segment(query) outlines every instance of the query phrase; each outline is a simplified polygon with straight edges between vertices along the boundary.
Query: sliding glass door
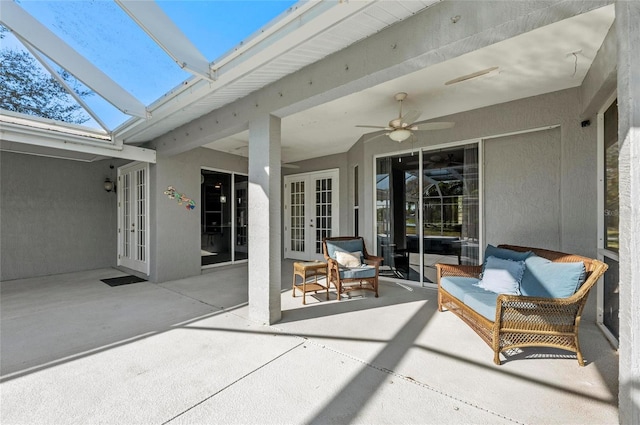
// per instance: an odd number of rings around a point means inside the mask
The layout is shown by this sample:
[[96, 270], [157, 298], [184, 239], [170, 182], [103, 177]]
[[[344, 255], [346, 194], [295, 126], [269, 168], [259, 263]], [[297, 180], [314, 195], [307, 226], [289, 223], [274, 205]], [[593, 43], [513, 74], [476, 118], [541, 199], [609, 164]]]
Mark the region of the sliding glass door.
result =
[[383, 274], [400, 279], [425, 282], [435, 282], [435, 264], [439, 262], [458, 264], [477, 264], [479, 243], [478, 152], [477, 143], [458, 147], [383, 157], [376, 160], [376, 213], [377, 253], [384, 258]]
[[205, 266], [214, 264], [231, 262], [248, 259], [247, 184], [248, 176], [202, 169], [201, 174], [201, 197], [202, 201], [201, 224], [201, 264]]
[[618, 188], [619, 164], [618, 118], [617, 99], [613, 99], [605, 111], [599, 115], [599, 139], [601, 168], [599, 172], [600, 176], [601, 186], [599, 193], [601, 213], [599, 236], [599, 258], [610, 267], [598, 286], [598, 299], [597, 322], [611, 342], [617, 346], [619, 337], [619, 196]]

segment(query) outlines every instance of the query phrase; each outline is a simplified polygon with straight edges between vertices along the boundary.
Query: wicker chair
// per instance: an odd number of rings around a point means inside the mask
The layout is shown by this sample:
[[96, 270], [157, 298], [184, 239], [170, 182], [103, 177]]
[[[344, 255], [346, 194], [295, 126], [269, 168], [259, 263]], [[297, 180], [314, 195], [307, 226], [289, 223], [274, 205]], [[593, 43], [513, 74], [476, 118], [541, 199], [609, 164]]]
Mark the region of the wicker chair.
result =
[[497, 297], [495, 320], [491, 321], [467, 306], [440, 286], [441, 277], [458, 276], [479, 278], [483, 266], [476, 266], [437, 264], [438, 300], [439, 312], [445, 308], [457, 315], [475, 331], [494, 351], [494, 364], [501, 365], [499, 353], [513, 348], [533, 346], [553, 347], [575, 352], [580, 366], [585, 366], [579, 343], [578, 333], [581, 316], [589, 291], [608, 268], [606, 264], [595, 259], [548, 250], [508, 245], [500, 245], [500, 247], [521, 252], [531, 251], [554, 262], [583, 262], [587, 271], [586, 280], [574, 295], [567, 298], [547, 298], [502, 294]]
[[[323, 251], [324, 257], [328, 264], [327, 273], [328, 286], [333, 284], [337, 291], [337, 299], [341, 300], [341, 294], [354, 290], [367, 290], [375, 293], [375, 297], [379, 297], [378, 290], [378, 277], [379, 267], [384, 258], [371, 255], [367, 252], [363, 237], [342, 237], [332, 237], [323, 239]], [[360, 251], [362, 254], [363, 262], [369, 267], [355, 268], [347, 268], [340, 266], [336, 260], [335, 255], [336, 251], [351, 252]]]

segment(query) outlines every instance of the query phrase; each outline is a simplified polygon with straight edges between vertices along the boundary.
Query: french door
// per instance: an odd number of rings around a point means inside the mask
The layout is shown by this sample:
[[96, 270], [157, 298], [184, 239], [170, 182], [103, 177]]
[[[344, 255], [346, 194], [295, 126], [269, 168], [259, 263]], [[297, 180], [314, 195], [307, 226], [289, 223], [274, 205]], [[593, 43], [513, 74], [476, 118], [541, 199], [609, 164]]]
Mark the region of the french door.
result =
[[309, 173], [285, 176], [285, 214], [284, 230], [285, 238], [284, 245], [286, 258], [306, 260], [323, 259], [322, 248], [322, 241], [324, 237], [336, 236], [339, 228], [338, 217], [339, 203], [338, 179], [339, 175], [338, 169]]
[[118, 264], [145, 274], [149, 274], [149, 204], [148, 163], [134, 163], [118, 168]]

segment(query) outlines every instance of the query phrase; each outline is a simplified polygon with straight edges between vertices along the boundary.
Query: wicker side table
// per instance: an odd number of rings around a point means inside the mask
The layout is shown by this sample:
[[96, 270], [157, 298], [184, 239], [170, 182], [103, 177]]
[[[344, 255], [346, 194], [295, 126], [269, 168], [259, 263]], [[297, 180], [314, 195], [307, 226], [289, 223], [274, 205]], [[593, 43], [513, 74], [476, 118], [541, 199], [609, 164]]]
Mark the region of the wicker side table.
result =
[[[329, 298], [329, 285], [324, 285], [318, 282], [318, 276], [322, 275], [326, 276], [327, 272], [327, 263], [319, 261], [315, 261], [313, 262], [294, 262], [293, 269], [293, 283], [292, 287], [293, 297], [295, 297], [296, 288], [297, 289], [301, 290], [303, 294], [303, 305], [306, 304], [305, 296], [307, 292], [313, 292], [317, 293], [320, 290], [326, 290], [327, 301]], [[296, 276], [300, 276], [302, 278], [302, 282], [296, 284]], [[314, 276], [314, 282], [307, 282], [307, 278]]]

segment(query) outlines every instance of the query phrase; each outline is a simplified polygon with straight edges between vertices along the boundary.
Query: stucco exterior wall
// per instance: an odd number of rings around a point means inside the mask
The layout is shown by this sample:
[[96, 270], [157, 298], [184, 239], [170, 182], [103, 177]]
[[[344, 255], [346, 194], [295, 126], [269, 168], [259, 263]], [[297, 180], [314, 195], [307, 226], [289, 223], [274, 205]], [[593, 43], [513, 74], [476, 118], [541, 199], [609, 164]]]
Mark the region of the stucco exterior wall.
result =
[[[151, 248], [150, 257], [151, 261], [150, 278], [152, 282], [162, 282], [201, 274], [201, 255], [200, 251], [201, 235], [201, 195], [200, 176], [202, 167], [228, 172], [247, 174], [248, 166], [247, 158], [228, 154], [204, 148], [198, 148], [170, 158], [161, 157], [150, 169], [151, 181]], [[175, 200], [170, 200], [163, 193], [170, 185], [196, 202], [196, 209], [189, 211], [183, 206], [179, 206]]]
[[562, 180], [560, 162], [560, 132], [558, 128], [535, 132], [502, 137], [484, 141], [484, 189], [485, 209], [488, 213], [484, 215], [486, 242], [495, 245], [502, 243], [546, 248], [556, 250], [561, 248], [561, 208], [562, 204], [560, 184]]
[[[90, 163], [7, 152], [1, 152], [0, 157], [0, 210], [0, 281], [102, 268], [115, 266], [117, 259], [117, 195], [103, 190], [105, 177], [116, 178], [116, 169], [123, 161], [101, 161]], [[115, 168], [111, 170], [108, 164], [113, 164]]]

